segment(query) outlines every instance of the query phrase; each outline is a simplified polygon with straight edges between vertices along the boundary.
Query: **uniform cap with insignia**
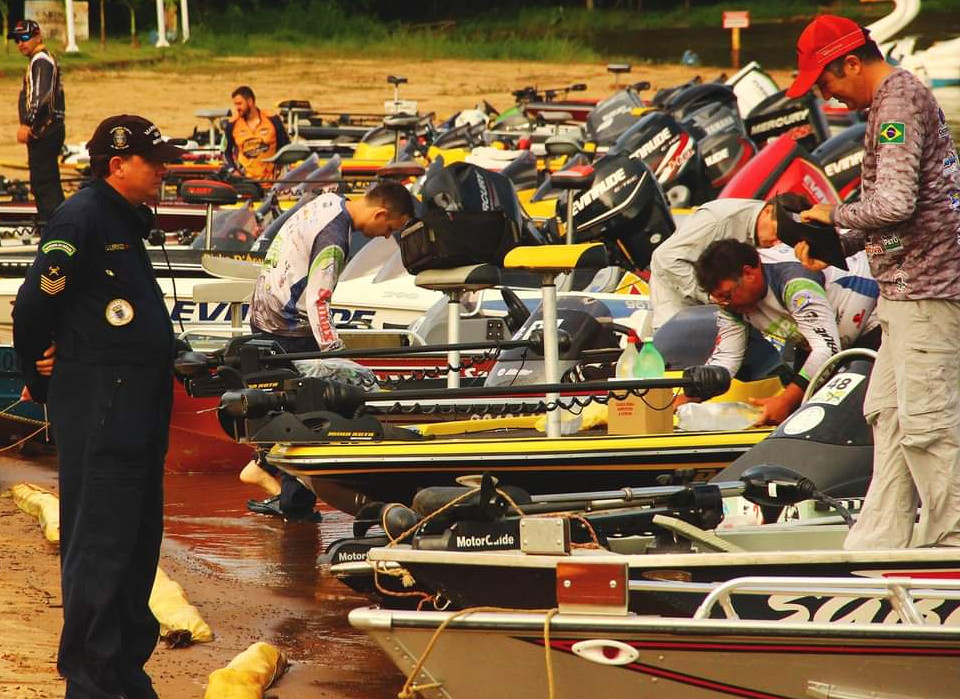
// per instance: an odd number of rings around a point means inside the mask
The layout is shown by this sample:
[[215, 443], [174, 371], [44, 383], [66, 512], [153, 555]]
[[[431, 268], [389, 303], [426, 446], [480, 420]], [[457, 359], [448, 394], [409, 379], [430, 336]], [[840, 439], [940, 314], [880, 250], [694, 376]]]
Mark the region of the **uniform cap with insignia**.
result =
[[132, 115], [119, 115], [110, 117], [100, 123], [86, 147], [91, 156], [128, 156], [137, 155], [155, 162], [168, 162], [181, 159], [186, 151], [163, 140], [158, 127], [143, 117]]
[[800, 97], [810, 90], [819, 78], [824, 68], [835, 59], [845, 56], [855, 49], [865, 44], [869, 38], [868, 31], [850, 19], [833, 15], [819, 15], [802, 32], [797, 45], [798, 75], [785, 94], [791, 99]]
[[7, 34], [7, 39], [13, 39], [19, 37], [32, 38], [40, 33], [40, 27], [36, 21], [27, 19], [21, 19], [14, 24]]

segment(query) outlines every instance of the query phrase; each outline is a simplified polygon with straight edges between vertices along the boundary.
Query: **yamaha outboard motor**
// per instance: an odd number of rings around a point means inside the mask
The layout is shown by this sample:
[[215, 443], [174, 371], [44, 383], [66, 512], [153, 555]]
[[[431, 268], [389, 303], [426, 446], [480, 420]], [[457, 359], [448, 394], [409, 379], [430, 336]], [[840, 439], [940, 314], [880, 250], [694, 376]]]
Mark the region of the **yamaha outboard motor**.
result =
[[678, 122], [669, 114], [662, 112], [652, 112], [644, 116], [624, 133], [610, 149], [610, 153], [623, 153], [646, 164], [654, 174], [672, 206], [683, 207], [702, 203], [712, 198], [703, 173], [703, 166], [694, 136], [689, 129]]
[[820, 107], [816, 97], [810, 92], [797, 99], [789, 99], [783, 91], [764, 100], [752, 110], [745, 120], [748, 134], [751, 140], [760, 148], [773, 139], [785, 133], [790, 133], [792, 137], [809, 150], [814, 149], [829, 138], [829, 125]]
[[[587, 295], [577, 296], [565, 296], [558, 297], [557, 306], [558, 325], [561, 337], [559, 359], [561, 375], [584, 359], [584, 353], [591, 351], [596, 355], [598, 350], [609, 350], [608, 360], [617, 358], [620, 351], [618, 339], [606, 325], [611, 321], [611, 313], [605, 304]], [[503, 351], [489, 373], [484, 385], [491, 386], [538, 383], [546, 382], [546, 373], [542, 352], [532, 348], [517, 348]], [[542, 308], [538, 306], [515, 335], [513, 339], [529, 339], [536, 333], [542, 333], [543, 323]], [[596, 380], [609, 377], [597, 375]]]
[[664, 193], [650, 169], [641, 161], [621, 152], [608, 155], [596, 162], [593, 186], [574, 200], [574, 223], [577, 242], [602, 239], [610, 253], [611, 263], [632, 270], [642, 270], [648, 266], [654, 249], [675, 230], [675, 225]]
[[638, 117], [634, 114], [634, 110], [645, 106], [641, 98], [633, 89], [628, 88], [615, 94], [599, 103], [590, 114], [586, 123], [586, 131], [588, 138], [599, 146], [608, 146], [612, 144], [629, 128], [636, 122]]
[[864, 122], [849, 127], [828, 140], [813, 151], [812, 156], [821, 166], [844, 203], [858, 200], [860, 195], [862, 161], [865, 153], [864, 142], [866, 123]]
[[829, 179], [808, 151], [788, 134], [784, 134], [769, 144], [748, 162], [729, 182], [721, 191], [717, 198], [732, 198], [768, 200], [781, 193], [794, 192], [804, 195], [814, 203], [840, 204], [840, 199]]
[[761, 463], [787, 467], [811, 480], [821, 492], [835, 498], [858, 498], [864, 496], [872, 474], [873, 449], [872, 432], [863, 416], [863, 403], [873, 362], [865, 352], [841, 359], [829, 379], [816, 393], [771, 434], [717, 475], [715, 481], [737, 480], [744, 471]]

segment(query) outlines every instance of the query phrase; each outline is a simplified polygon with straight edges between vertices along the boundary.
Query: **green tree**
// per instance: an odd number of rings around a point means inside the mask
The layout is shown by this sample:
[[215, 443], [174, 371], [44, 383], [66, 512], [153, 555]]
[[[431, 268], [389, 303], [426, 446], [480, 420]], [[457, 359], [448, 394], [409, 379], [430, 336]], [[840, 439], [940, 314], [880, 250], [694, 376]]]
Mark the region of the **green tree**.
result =
[[5, 52], [9, 54], [10, 42], [6, 37], [9, 30], [9, 5], [8, 0], [0, 0], [0, 18], [2, 18], [2, 28], [5, 45]]
[[121, 0], [126, 7], [129, 9], [130, 17], [130, 24], [131, 46], [135, 48], [140, 48], [140, 41], [137, 33], [136, 18], [136, 6], [139, 4], [137, 0]]

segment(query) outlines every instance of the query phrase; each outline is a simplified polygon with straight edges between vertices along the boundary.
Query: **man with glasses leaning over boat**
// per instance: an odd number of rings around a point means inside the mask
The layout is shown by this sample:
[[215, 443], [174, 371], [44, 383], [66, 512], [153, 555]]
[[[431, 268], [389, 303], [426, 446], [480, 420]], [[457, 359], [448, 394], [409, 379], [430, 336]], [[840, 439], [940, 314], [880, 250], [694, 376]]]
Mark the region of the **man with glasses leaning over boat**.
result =
[[[368, 237], [388, 237], [399, 231], [414, 214], [414, 201], [407, 189], [397, 182], [381, 181], [372, 186], [362, 197], [347, 200], [333, 193], [322, 194], [297, 211], [281, 228], [267, 251], [251, 303], [250, 322], [252, 331], [277, 342], [288, 352], [332, 351], [342, 347], [330, 310], [330, 301], [348, 256], [351, 233], [355, 230]], [[248, 500], [248, 508], [255, 512], [297, 520], [316, 518], [314, 511], [316, 496], [292, 476], [279, 472], [265, 462], [262, 454], [245, 466], [240, 475], [241, 481], [260, 487], [271, 495], [266, 500]]]
[[762, 251], [735, 239], [712, 242], [696, 262], [697, 283], [719, 307], [716, 347], [706, 364], [726, 367], [732, 377], [737, 373], [745, 355], [750, 327], [783, 343], [792, 342], [797, 348], [797, 360], [792, 380], [778, 396], [750, 401], [764, 409], [757, 424], [780, 424], [799, 406], [810, 380], [824, 362], [842, 349], [853, 347], [877, 348], [879, 341], [879, 331], [874, 312], [879, 291], [871, 275], [863, 252], [846, 259], [848, 271], [829, 266], [823, 273], [806, 270], [786, 244]]
[[[798, 42], [798, 76], [786, 94], [797, 98], [816, 86], [825, 99], [835, 98], [853, 110], [868, 110], [860, 201], [834, 206], [821, 204], [801, 213], [801, 219], [849, 229], [841, 238], [846, 253], [864, 248], [881, 292], [877, 310], [883, 338], [864, 402], [864, 413], [874, 432], [873, 474], [860, 517], [844, 544], [851, 549], [960, 544], [960, 353], [957, 349], [960, 327], [960, 186], [956, 150], [943, 113], [931, 91], [911, 73], [888, 64], [865, 29], [847, 18], [823, 15], [806, 27]], [[798, 244], [797, 255], [814, 269], [820, 265], [810, 258], [808, 245]], [[923, 506], [916, 526], [918, 500]]]
[[64, 115], [65, 103], [60, 68], [45, 46], [39, 25], [34, 20], [19, 20], [7, 34], [7, 38], [14, 40], [20, 53], [30, 60], [19, 95], [18, 105], [20, 125], [17, 134], [17, 141], [27, 146], [31, 191], [36, 202], [38, 223], [47, 223], [57, 207], [64, 201], [58, 161], [65, 139]]

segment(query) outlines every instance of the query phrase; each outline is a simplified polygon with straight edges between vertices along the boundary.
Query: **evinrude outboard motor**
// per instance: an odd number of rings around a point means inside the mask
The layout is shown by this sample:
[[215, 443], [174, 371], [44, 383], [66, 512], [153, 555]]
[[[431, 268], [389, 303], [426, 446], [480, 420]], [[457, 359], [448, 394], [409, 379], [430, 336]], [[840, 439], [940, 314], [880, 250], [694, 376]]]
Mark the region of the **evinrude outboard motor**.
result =
[[634, 114], [634, 110], [646, 107], [639, 95], [632, 88], [626, 88], [599, 103], [590, 114], [586, 123], [586, 132], [589, 140], [595, 143], [600, 147], [605, 147], [612, 144], [629, 128], [637, 121], [638, 117]]
[[689, 129], [665, 112], [653, 112], [646, 115], [621, 135], [608, 153], [624, 153], [633, 159], [640, 160], [648, 166], [663, 189], [671, 205], [681, 207], [702, 203], [712, 198], [703, 175], [703, 165], [695, 138]]
[[729, 182], [721, 191], [717, 198], [732, 198], [768, 200], [781, 193], [794, 192], [805, 195], [813, 203], [839, 204], [840, 198], [829, 179], [809, 152], [787, 133], [768, 145], [749, 161]]
[[866, 123], [864, 122], [849, 127], [819, 146], [811, 155], [821, 166], [843, 202], [859, 201], [860, 191], [862, 163], [865, 151], [864, 142]]
[[[558, 330], [561, 335], [559, 361], [561, 375], [584, 360], [584, 353], [589, 351], [608, 350], [610, 355], [607, 359], [614, 359], [620, 352], [618, 339], [606, 324], [611, 322], [611, 313], [605, 304], [589, 296], [560, 296], [557, 303]], [[518, 348], [503, 351], [489, 373], [484, 385], [491, 386], [538, 383], [547, 381], [543, 355], [532, 348]], [[543, 322], [542, 309], [539, 305], [512, 339], [529, 339], [536, 333], [542, 334]], [[592, 377], [599, 380], [608, 376]]]
[[643, 270], [648, 266], [654, 249], [675, 230], [675, 225], [664, 193], [650, 169], [640, 160], [634, 159], [624, 152], [606, 156], [595, 163], [594, 185], [574, 200], [574, 225], [577, 242], [602, 239], [610, 253], [610, 262], [630, 270]]
[[819, 390], [769, 436], [736, 460], [713, 479], [718, 482], [738, 479], [743, 472], [752, 467], [764, 463], [787, 467], [811, 480], [820, 491], [835, 498], [858, 498], [864, 496], [872, 474], [873, 447], [872, 432], [863, 416], [863, 402], [873, 364], [868, 352], [853, 350], [847, 357], [841, 358], [831, 376]]
[[800, 98], [792, 99], [786, 97], [786, 92], [782, 91], [764, 100], [751, 111], [745, 120], [748, 136], [760, 149], [772, 139], [788, 132], [808, 150], [814, 149], [829, 138], [829, 125], [815, 96], [809, 92]]

